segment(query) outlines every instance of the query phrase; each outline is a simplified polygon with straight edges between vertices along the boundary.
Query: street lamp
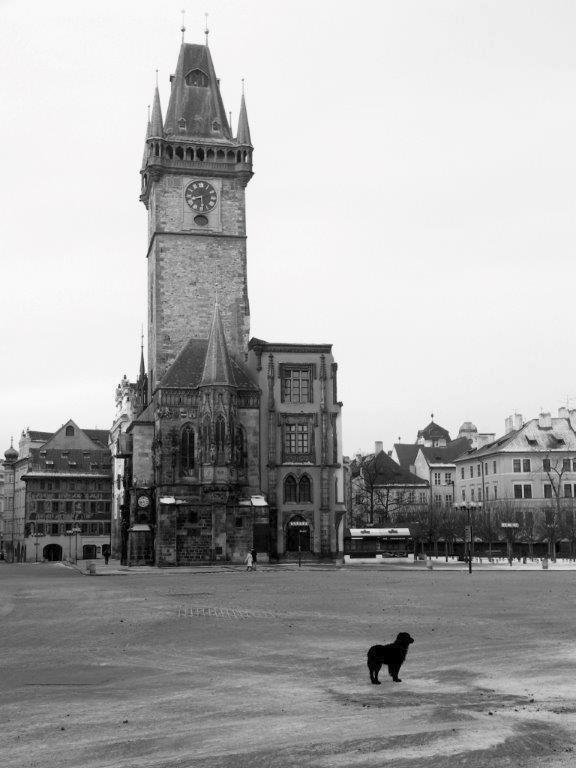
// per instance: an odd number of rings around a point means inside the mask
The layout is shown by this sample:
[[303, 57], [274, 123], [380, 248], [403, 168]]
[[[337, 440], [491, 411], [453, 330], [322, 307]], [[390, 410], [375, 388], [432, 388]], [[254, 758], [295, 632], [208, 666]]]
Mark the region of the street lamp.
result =
[[468, 566], [468, 573], [471, 574], [472, 570], [473, 542], [471, 511], [477, 507], [477, 502], [471, 502], [454, 505], [456, 509], [459, 509], [467, 512], [467, 523], [465, 527], [465, 534], [464, 538], [465, 546], [465, 552], [467, 556]]

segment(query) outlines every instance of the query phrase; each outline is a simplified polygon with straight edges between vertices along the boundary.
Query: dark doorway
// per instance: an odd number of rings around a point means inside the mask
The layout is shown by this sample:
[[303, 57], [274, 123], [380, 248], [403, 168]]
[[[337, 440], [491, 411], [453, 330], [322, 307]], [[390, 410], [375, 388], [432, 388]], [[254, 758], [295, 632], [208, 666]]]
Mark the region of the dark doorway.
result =
[[52, 562], [61, 561], [62, 559], [62, 546], [52, 543], [44, 547], [43, 552], [43, 558], [48, 561]]
[[96, 546], [94, 545], [83, 545], [83, 559], [96, 559], [97, 555]]
[[308, 523], [300, 516], [295, 516], [287, 523], [286, 532], [286, 552], [310, 552], [310, 528]]

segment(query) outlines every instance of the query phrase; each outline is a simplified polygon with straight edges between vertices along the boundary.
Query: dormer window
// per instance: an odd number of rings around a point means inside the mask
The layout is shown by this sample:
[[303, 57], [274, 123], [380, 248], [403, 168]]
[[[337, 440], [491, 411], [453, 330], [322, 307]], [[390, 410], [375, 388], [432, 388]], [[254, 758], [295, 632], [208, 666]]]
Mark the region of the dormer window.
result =
[[65, 431], [65, 435], [66, 437], [70, 437], [74, 436], [74, 427], [72, 426], [67, 426]]
[[184, 132], [186, 129], [186, 121], [183, 117], [179, 119], [178, 123], [178, 127], [181, 132]]
[[188, 86], [203, 87], [208, 87], [209, 83], [208, 75], [203, 71], [199, 69], [195, 69], [186, 74], [185, 81]]
[[220, 132], [221, 130], [221, 125], [219, 121], [218, 120], [214, 120], [212, 124], [212, 131], [216, 132]]

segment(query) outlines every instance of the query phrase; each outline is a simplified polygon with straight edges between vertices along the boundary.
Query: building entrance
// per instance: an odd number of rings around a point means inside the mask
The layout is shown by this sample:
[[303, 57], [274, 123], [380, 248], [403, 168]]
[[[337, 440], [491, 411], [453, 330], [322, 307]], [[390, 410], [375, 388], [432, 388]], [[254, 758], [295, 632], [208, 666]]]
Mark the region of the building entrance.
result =
[[310, 552], [310, 527], [308, 522], [300, 515], [295, 515], [288, 521], [286, 529], [286, 552]]
[[51, 562], [60, 561], [62, 560], [62, 548], [60, 545], [52, 543], [44, 547], [43, 552], [43, 558]]

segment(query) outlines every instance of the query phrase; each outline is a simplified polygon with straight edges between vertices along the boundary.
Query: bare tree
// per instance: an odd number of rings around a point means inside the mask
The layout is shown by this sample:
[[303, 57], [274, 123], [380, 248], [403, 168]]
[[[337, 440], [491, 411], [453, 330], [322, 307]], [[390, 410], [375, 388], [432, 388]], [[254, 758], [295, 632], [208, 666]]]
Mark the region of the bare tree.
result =
[[382, 468], [378, 464], [376, 455], [369, 455], [356, 460], [355, 475], [352, 480], [352, 504], [353, 508], [351, 517], [354, 524], [359, 525], [386, 525], [402, 517], [413, 508], [419, 506], [416, 497], [416, 493], [427, 488], [418, 489], [412, 483], [395, 482], [393, 476], [388, 483], [383, 476]]
[[541, 526], [546, 535], [548, 542], [548, 553], [553, 563], [556, 559], [556, 544], [561, 525], [562, 513], [562, 498], [563, 480], [566, 473], [571, 471], [571, 459], [567, 457], [561, 457], [548, 453], [542, 460], [542, 471], [548, 479], [550, 488], [550, 506], [543, 509], [543, 518], [541, 522]]

